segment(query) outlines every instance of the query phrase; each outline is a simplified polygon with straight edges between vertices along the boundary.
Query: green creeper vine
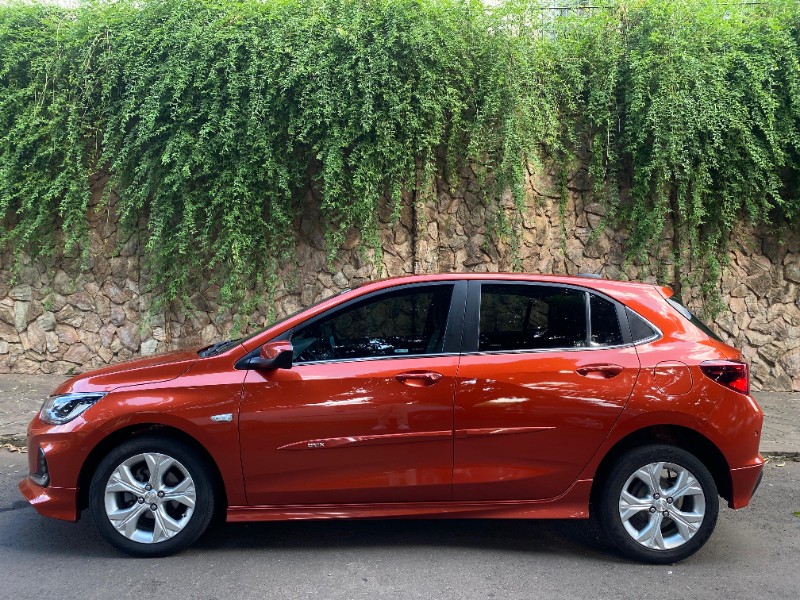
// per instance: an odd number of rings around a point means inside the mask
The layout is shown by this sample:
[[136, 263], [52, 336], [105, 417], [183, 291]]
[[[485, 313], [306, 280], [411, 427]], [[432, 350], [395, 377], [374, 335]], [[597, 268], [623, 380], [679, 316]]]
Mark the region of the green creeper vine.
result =
[[[364, 246], [379, 249], [378, 211], [387, 201], [397, 215], [404, 190], [425, 203], [436, 175], [446, 180], [467, 162], [478, 172], [497, 233], [513, 240], [522, 213], [528, 169], [554, 168], [563, 182], [586, 151], [595, 194], [607, 205], [606, 223], [627, 228], [629, 259], [646, 264], [652, 244], [677, 214], [676, 265], [699, 255], [712, 283], [721, 270], [719, 249], [736, 223], [797, 223], [800, 215], [800, 7], [791, 0], [768, 0], [756, 5], [697, 0], [629, 0], [559, 13], [529, 1], [508, 1], [492, 7], [474, 0], [100, 0], [71, 7], [9, 2], [0, 6], [0, 214], [5, 219], [0, 242], [39, 256], [86, 247], [90, 176], [109, 173], [106, 193], [118, 193], [116, 208], [127, 231], [143, 230], [151, 284], [161, 301], [186, 300], [200, 281], [210, 278], [221, 286], [223, 300], [231, 305], [272, 284], [280, 266], [292, 260], [296, 220], [308, 196], [326, 224], [329, 254], [334, 257], [349, 230], [360, 229]], [[506, 215], [500, 198], [510, 191], [516, 211]]]

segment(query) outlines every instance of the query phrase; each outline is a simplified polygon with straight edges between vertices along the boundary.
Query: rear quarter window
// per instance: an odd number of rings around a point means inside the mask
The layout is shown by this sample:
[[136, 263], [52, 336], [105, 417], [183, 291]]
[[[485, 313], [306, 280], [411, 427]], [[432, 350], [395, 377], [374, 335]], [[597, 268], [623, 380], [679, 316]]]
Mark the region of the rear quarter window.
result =
[[631, 333], [631, 339], [634, 344], [651, 340], [658, 336], [658, 332], [646, 321], [636, 313], [630, 309], [626, 307], [626, 313]]

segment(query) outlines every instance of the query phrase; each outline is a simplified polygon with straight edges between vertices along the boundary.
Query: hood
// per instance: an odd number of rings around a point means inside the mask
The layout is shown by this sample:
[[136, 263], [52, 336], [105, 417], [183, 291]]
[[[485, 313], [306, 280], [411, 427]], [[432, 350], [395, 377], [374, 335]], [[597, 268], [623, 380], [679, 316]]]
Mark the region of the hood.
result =
[[72, 377], [54, 390], [53, 395], [75, 392], [111, 391], [119, 387], [168, 381], [181, 375], [195, 362], [199, 359], [198, 349], [186, 349], [148, 357], [135, 359], [119, 363]]

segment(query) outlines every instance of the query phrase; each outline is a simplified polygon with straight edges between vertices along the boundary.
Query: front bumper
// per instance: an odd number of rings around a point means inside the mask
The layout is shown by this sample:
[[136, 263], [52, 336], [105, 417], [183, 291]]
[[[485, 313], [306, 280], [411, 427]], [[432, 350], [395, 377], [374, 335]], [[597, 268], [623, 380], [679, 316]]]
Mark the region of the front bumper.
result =
[[19, 482], [19, 489], [22, 494], [40, 515], [67, 521], [77, 521], [79, 516], [77, 505], [77, 488], [49, 487], [41, 487], [32, 481], [29, 476]]
[[[76, 430], [83, 422], [82, 416], [62, 426], [54, 426], [43, 423], [37, 414], [28, 427], [28, 439], [29, 475], [19, 483], [19, 490], [28, 502], [43, 516], [70, 521], [77, 521], [80, 515], [78, 504], [78, 487], [80, 470], [86, 458], [88, 445], [85, 441], [85, 436]], [[35, 475], [42, 471], [42, 462], [46, 465], [47, 476], [45, 486], [41, 480], [37, 483]]]
[[75, 522], [79, 518], [77, 485], [79, 470], [86, 453], [82, 450], [79, 437], [69, 432], [69, 428], [74, 427], [76, 423], [72, 422], [64, 426], [52, 426], [43, 424], [37, 415], [28, 427], [29, 473], [36, 473], [41, 469], [39, 456], [42, 452], [47, 466], [47, 486], [39, 485], [30, 475], [18, 483], [19, 490], [29, 503], [43, 516]]

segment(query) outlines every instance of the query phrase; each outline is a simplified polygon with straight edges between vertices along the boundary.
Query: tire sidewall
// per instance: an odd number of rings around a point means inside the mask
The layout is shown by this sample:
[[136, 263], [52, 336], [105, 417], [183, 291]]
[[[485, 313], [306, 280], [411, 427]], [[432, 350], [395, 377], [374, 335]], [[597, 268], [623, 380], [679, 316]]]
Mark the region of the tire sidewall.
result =
[[[144, 557], [156, 557], [175, 553], [187, 547], [199, 537], [209, 525], [214, 512], [214, 494], [208, 467], [193, 449], [177, 440], [147, 436], [132, 439], [114, 448], [99, 464], [92, 477], [89, 492], [89, 505], [91, 516], [100, 534], [113, 546], [130, 555]], [[133, 456], [147, 452], [160, 453], [176, 459], [186, 468], [194, 482], [196, 497], [194, 509], [189, 521], [183, 530], [167, 540], [152, 544], [136, 542], [127, 538], [116, 530], [107, 516], [105, 508], [105, 487], [113, 471], [123, 462]]]
[[[678, 562], [692, 555], [704, 545], [711, 535], [715, 527], [719, 509], [718, 491], [712, 475], [701, 461], [691, 453], [678, 447], [662, 444], [650, 444], [633, 448], [623, 455], [612, 468], [603, 487], [600, 506], [600, 523], [605, 533], [624, 554], [636, 560], [659, 564], [664, 564]], [[625, 529], [619, 514], [619, 500], [623, 487], [631, 475], [640, 468], [654, 462], [669, 462], [687, 469], [699, 483], [705, 496], [705, 512], [703, 521], [699, 529], [687, 542], [676, 548], [665, 550], [655, 550], [647, 548], [632, 539]]]

